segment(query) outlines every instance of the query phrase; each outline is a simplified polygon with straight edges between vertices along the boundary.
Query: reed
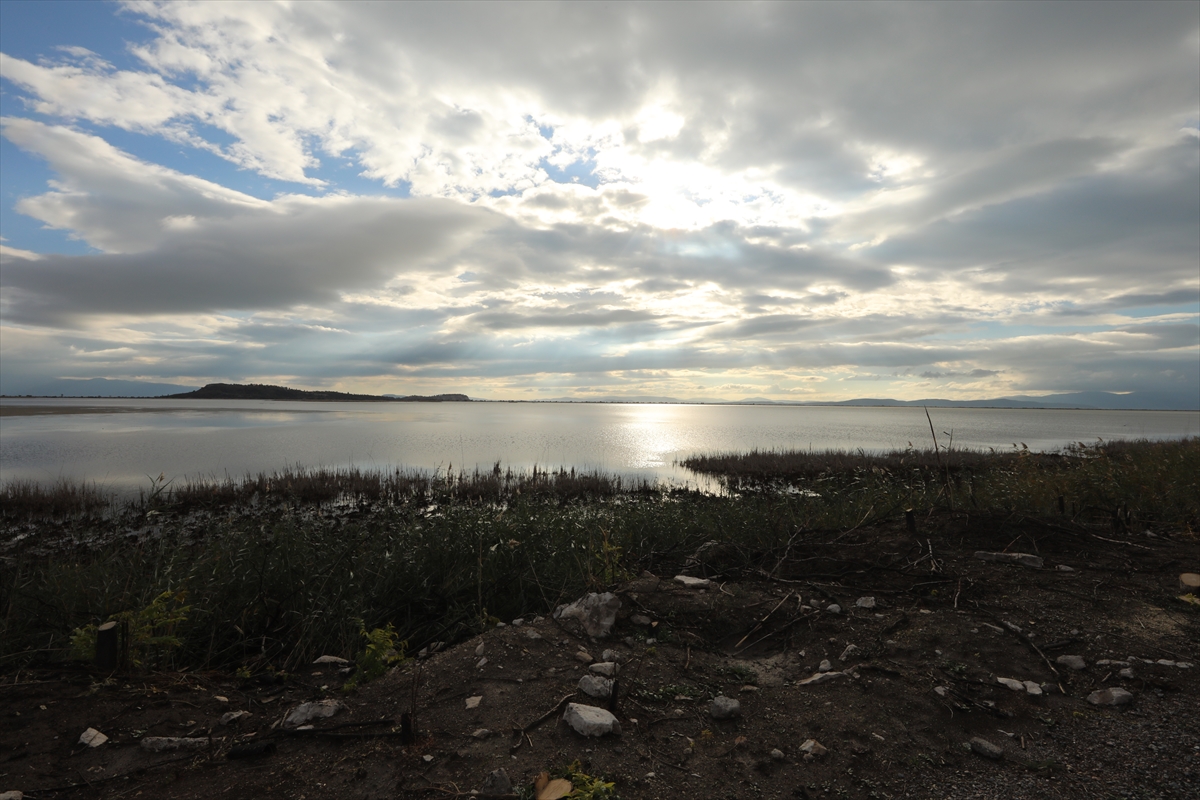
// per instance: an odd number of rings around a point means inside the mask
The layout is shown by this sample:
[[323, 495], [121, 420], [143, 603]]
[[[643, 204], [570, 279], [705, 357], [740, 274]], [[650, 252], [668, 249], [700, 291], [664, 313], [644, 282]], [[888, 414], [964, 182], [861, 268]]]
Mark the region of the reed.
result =
[[1077, 445], [1058, 454], [942, 452], [940, 470], [933, 452], [709, 455], [686, 463], [726, 480], [724, 493], [705, 494], [558, 470], [417, 473], [294, 469], [268, 476], [172, 485], [157, 496], [119, 500], [89, 487], [8, 485], [0, 521], [0, 670], [67, 656], [74, 630], [144, 610], [167, 591], [186, 599], [186, 618], [172, 620], [171, 636], [180, 643], [162, 654], [163, 666], [291, 670], [325, 653], [349, 657], [362, 647], [362, 632], [391, 625], [413, 652], [431, 641], [455, 641], [499, 620], [544, 613], [586, 591], [605, 589], [645, 569], [672, 575], [703, 551], [705, 567], [732, 575], [773, 569], [795, 545], [818, 543], [879, 522], [902, 525], [905, 510], [1054, 518], [1062, 525], [1103, 523], [1119, 530], [1162, 525], [1187, 535], [1200, 527], [1200, 440]]

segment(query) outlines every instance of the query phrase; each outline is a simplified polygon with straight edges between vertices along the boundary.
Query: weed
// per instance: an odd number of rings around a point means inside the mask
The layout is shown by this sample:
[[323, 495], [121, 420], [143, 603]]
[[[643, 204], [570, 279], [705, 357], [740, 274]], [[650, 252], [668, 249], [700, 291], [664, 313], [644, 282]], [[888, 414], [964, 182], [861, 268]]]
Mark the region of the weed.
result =
[[[153, 656], [156, 663], [160, 665], [166, 652], [180, 647], [184, 641], [177, 634], [177, 628], [186, 622], [191, 606], [185, 605], [186, 591], [174, 592], [167, 591], [162, 593], [141, 610], [121, 612], [113, 616], [113, 620], [119, 623], [125, 639], [123, 646], [128, 654], [129, 663], [135, 666], [142, 666], [149, 657]], [[74, 629], [70, 638], [72, 655], [78, 659], [88, 661], [94, 660], [98, 625], [93, 623]]]
[[382, 628], [375, 628], [368, 632], [360, 619], [359, 624], [361, 636], [366, 640], [366, 644], [357, 657], [357, 669], [352, 677], [343, 687], [346, 692], [381, 676], [392, 666], [404, 662], [407, 642], [398, 640], [397, 632], [391, 622]]

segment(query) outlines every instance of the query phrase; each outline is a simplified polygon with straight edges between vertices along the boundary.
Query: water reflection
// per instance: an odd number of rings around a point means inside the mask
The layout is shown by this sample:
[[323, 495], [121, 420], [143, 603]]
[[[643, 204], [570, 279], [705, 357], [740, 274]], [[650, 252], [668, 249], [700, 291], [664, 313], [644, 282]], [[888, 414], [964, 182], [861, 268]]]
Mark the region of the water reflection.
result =
[[[515, 470], [570, 468], [609, 472], [633, 478], [695, 484], [696, 477], [675, 463], [693, 453], [783, 449], [831, 449], [879, 451], [929, 446], [929, 426], [921, 408], [900, 408], [492, 403], [405, 404], [240, 401], [20, 400], [0, 400], [0, 480], [95, 480], [114, 487], [135, 487], [161, 472], [178, 479], [240, 477], [248, 473], [271, 472], [288, 466], [390, 468], [489, 470], [496, 461]], [[1200, 415], [1195, 412], [1155, 412], [970, 409], [931, 409], [938, 430], [953, 431], [956, 447], [1006, 449], [1022, 441], [1035, 450], [1055, 449], [1073, 441], [1126, 438], [1175, 438], [1200, 434]]]

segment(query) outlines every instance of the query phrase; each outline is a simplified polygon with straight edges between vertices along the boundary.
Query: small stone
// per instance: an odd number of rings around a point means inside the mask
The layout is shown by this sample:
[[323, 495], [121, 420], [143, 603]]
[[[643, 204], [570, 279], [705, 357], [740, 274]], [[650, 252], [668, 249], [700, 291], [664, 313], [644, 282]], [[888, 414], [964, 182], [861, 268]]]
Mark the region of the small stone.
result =
[[97, 730], [89, 727], [81, 735], [79, 739], [79, 744], [86, 745], [91, 748], [95, 748], [107, 742], [109, 737]]
[[1131, 693], [1123, 689], [1116, 687], [1093, 691], [1087, 698], [1088, 702], [1094, 705], [1118, 706], [1125, 705], [1133, 701], [1134, 697]]
[[601, 661], [606, 662], [618, 662], [621, 660], [619, 655], [616, 651], [609, 649], [605, 649], [601, 655]]
[[1102, 659], [1095, 662], [1097, 666], [1107, 666], [1128, 667], [1131, 663], [1126, 660], [1118, 660]]
[[497, 622], [495, 626], [497, 629], [504, 628], [506, 627], [506, 623], [502, 622]]
[[220, 725], [228, 725], [236, 723], [247, 717], [251, 716], [250, 711], [240, 710], [228, 712], [221, 716], [220, 721]]
[[1014, 691], [1025, 691], [1025, 685], [1022, 681], [1008, 678], [1002, 678], [998, 677], [997, 682]]
[[603, 638], [608, 635], [616, 621], [621, 602], [612, 592], [591, 593], [571, 604], [559, 606], [553, 614], [555, 619], [577, 619], [587, 635], [596, 639]]
[[515, 627], [519, 627], [523, 626], [525, 622], [524, 618], [517, 618], [512, 621], [512, 625]]
[[542, 640], [543, 638], [537, 631], [531, 628], [526, 628], [523, 633], [524, 637], [532, 641]]
[[974, 556], [981, 560], [994, 562], [1016, 564], [1036, 568], [1041, 568], [1045, 562], [1042, 558], [1032, 554], [1022, 553], [1010, 553], [998, 552], [976, 551]]
[[854, 644], [850, 644], [844, 650], [839, 658], [839, 660], [844, 662], [851, 658], [858, 656], [860, 652], [860, 648]]
[[328, 718], [344, 709], [346, 705], [336, 700], [328, 699], [316, 702], [307, 702], [298, 706], [289, 713], [282, 724], [284, 728], [294, 728], [317, 719]]
[[477, 729], [471, 734], [473, 738], [481, 740], [489, 737], [493, 734], [488, 728], [484, 728]]
[[760, 687], [753, 685], [746, 684], [740, 687], [739, 692], [744, 693], [750, 693], [759, 691]]
[[431, 763], [434, 759], [433, 755], [425, 754], [427, 755], [422, 756], [422, 760], [427, 763]]
[[827, 659], [825, 659], [820, 662], [818, 669], [818, 671], [822, 673], [826, 673], [832, 671], [833, 668], [831, 662]]
[[208, 738], [160, 737], [143, 737], [140, 741], [140, 748], [151, 752], [184, 751], [206, 750], [210, 743]]
[[213, 699], [217, 702], [223, 704], [228, 704], [229, 702], [228, 698], [224, 696], [216, 695]]
[[805, 759], [810, 761], [824, 757], [828, 752], [827, 748], [822, 745], [815, 739], [807, 739], [799, 748], [804, 755]]
[[1055, 567], [1056, 571], [1064, 572], [1068, 573], [1077, 571], [1074, 568], [1064, 564], [1060, 564]]
[[0, 800], [24, 800], [24, 793], [18, 790], [12, 790], [8, 791], [0, 792]]
[[613, 683], [607, 678], [589, 674], [581, 677], [577, 689], [585, 694], [598, 699], [607, 699], [611, 696]]
[[1121, 678], [1129, 680], [1134, 679], [1135, 676], [1133, 668], [1127, 667], [1120, 670], [1118, 674]]
[[481, 786], [480, 793], [483, 797], [496, 797], [505, 796], [511, 794], [514, 789], [511, 782], [504, 769], [496, 769], [488, 775]]
[[974, 737], [969, 742], [970, 749], [975, 753], [990, 759], [997, 760], [1002, 759], [1004, 754], [1002, 749], [996, 745], [980, 737]]
[[872, 609], [876, 607], [876, 602], [874, 596], [866, 596], [858, 598], [856, 602], [856, 607], [866, 609]]
[[1028, 695], [1039, 696], [1043, 694], [1041, 687], [1036, 681], [1027, 680], [1022, 683]]
[[638, 626], [645, 627], [651, 625], [652, 621], [649, 617], [642, 614], [633, 614], [630, 618], [631, 623]]
[[942, 697], [948, 696], [949, 692], [949, 687], [945, 686], [936, 686], [933, 691], [937, 694]]
[[582, 736], [597, 737], [609, 734], [620, 735], [621, 729], [619, 722], [614, 715], [604, 709], [591, 706], [573, 703], [567, 703], [563, 718], [574, 731]]
[[590, 664], [594, 660], [592, 656], [584, 650], [580, 650], [574, 654], [574, 658], [584, 664]]
[[1196, 573], [1182, 573], [1179, 577], [1179, 583], [1180, 589], [1186, 592], [1195, 592], [1200, 589], [1200, 574]]
[[797, 686], [816, 685], [846, 676], [844, 672], [831, 671], [823, 673], [818, 672], [808, 678], [797, 683]]
[[483, 698], [482, 696], [474, 696], [466, 698], [465, 707], [468, 711], [479, 707]]
[[682, 575], [676, 575], [673, 580], [686, 588], [697, 589], [705, 589], [710, 588], [714, 585], [711, 580]]
[[479, 660], [476, 664], [476, 669], [481, 669], [485, 667], [489, 662], [488, 657], [484, 657], [479, 659]]
[[738, 700], [722, 696], [718, 696], [710, 703], [709, 712], [713, 719], [720, 720], [736, 718], [741, 715], [741, 706]]
[[481, 641], [475, 649], [474, 653], [476, 657], [484, 656], [485, 648], [485, 642]]
[[1086, 662], [1081, 656], [1075, 655], [1063, 655], [1056, 658], [1056, 663], [1061, 666], [1064, 666], [1070, 669], [1078, 671], [1086, 669]]
[[330, 655], [322, 655], [313, 662], [314, 665], [325, 664], [330, 664], [345, 665], [350, 663], [348, 659]]
[[842, 610], [841, 606], [835, 603], [826, 606], [826, 612], [833, 614], [841, 614]]
[[614, 662], [600, 662], [589, 665], [589, 670], [593, 673], [609, 677], [615, 676], [619, 671], [619, 665]]
[[1178, 664], [1173, 660], [1165, 659], [1158, 659], [1155, 663], [1162, 666], [1174, 667]]
[[772, 760], [779, 762], [785, 761], [785, 755], [780, 749], [776, 748], [770, 751], [770, 756]]

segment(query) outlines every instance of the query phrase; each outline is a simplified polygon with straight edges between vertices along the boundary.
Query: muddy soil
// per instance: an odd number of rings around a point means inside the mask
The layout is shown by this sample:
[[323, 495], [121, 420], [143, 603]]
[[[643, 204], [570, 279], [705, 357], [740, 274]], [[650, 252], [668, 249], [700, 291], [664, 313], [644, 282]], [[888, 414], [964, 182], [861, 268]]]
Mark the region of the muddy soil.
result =
[[[389, 798], [465, 796], [480, 788], [489, 774], [503, 768], [517, 797], [542, 773], [578, 763], [578, 771], [610, 781], [620, 798], [1200, 798], [1200, 608], [1179, 599], [1179, 573], [1200, 571], [1200, 540], [1181, 531], [1115, 532], [1043, 520], [946, 515], [921, 521], [917, 537], [903, 523], [804, 537], [768, 572], [729, 569], [734, 555], [715, 545], [701, 550], [690, 573], [713, 580], [706, 588], [687, 587], [670, 576], [643, 575], [614, 589], [622, 604], [613, 631], [597, 642], [572, 621], [555, 621], [546, 608], [423, 658], [412, 658], [374, 682], [345, 693], [337, 664], [314, 665], [302, 674], [247, 679], [212, 673], [100, 674], [74, 666], [6, 674], [0, 687], [0, 791], [19, 791], [32, 798]], [[578, 684], [608, 649], [619, 663], [616, 713], [622, 733], [584, 739], [562, 720], [565, 703], [609, 704], [578, 692]], [[299, 703], [332, 698], [346, 708], [303, 731], [277, 724]], [[204, 738], [202, 750], [154, 753], [139, 745], [146, 736]], [[982, 560], [975, 551], [1025, 552], [1043, 558], [1042, 567]], [[1089, 703], [1093, 691], [1120, 687], [1133, 695], [1129, 704], [1112, 706]], [[717, 695], [738, 701], [741, 715], [718, 721], [709, 711]], [[97, 748], [78, 743], [88, 727], [109, 737]], [[258, 755], [230, 759], [232, 748], [260, 742]], [[221, 725], [222, 714], [249, 711], [238, 723]], [[1079, 656], [1083, 670], [1058, 662], [1061, 656]], [[411, 736], [400, 723], [407, 712], [416, 721]]]

